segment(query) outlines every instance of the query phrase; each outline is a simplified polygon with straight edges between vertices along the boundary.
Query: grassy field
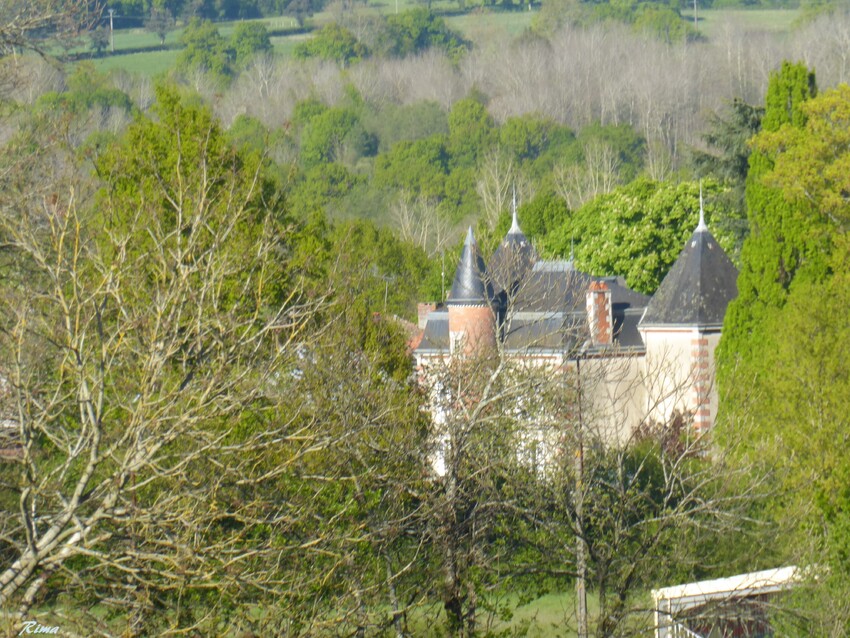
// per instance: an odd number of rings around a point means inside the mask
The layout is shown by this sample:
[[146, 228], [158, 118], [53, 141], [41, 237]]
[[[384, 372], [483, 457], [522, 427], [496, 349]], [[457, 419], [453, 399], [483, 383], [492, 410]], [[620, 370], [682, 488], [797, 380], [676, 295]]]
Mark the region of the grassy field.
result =
[[535, 12], [523, 11], [502, 11], [496, 12], [483, 11], [448, 17], [446, 21], [450, 27], [464, 34], [466, 38], [474, 42], [479, 43], [489, 37], [507, 34], [511, 37], [518, 37], [531, 23]]
[[[449, 15], [446, 19], [449, 25], [474, 42], [481, 44], [492, 38], [519, 36], [531, 23], [535, 12], [523, 11], [495, 11], [478, 9], [462, 15]], [[797, 10], [703, 10], [699, 15], [700, 30], [710, 39], [720, 34], [729, 24], [756, 31], [781, 32], [791, 30], [799, 14]], [[178, 52], [171, 50], [152, 50], [97, 58], [93, 61], [99, 70], [106, 71], [119, 68], [134, 73], [156, 76], [172, 68]], [[159, 47], [158, 36], [143, 29], [116, 30], [114, 37], [116, 52]], [[308, 37], [302, 34], [272, 36], [275, 53], [283, 57], [288, 57], [297, 43]], [[392, 0], [379, 0], [369, 4], [365, 10], [369, 13], [392, 14], [396, 9], [396, 2]], [[293, 29], [297, 26], [292, 18], [275, 17], [262, 20], [270, 30]], [[318, 26], [334, 21], [334, 15], [328, 11], [313, 15], [307, 25]], [[457, 3], [440, 0], [433, 3], [434, 10], [454, 10]], [[217, 26], [223, 37], [228, 38], [233, 31], [234, 23], [223, 23]], [[398, 0], [399, 12], [418, 5], [414, 0]], [[180, 30], [168, 33], [166, 44], [173, 45], [179, 42]]]
[[791, 31], [799, 15], [799, 11], [795, 9], [741, 10], [726, 9], [724, 10], [704, 10], [698, 14], [700, 29], [709, 39], [717, 36], [728, 24], [747, 30], [773, 32]]
[[[477, 625], [482, 630], [489, 630], [497, 634], [506, 633], [511, 636], [523, 636], [527, 638], [575, 638], [575, 595], [572, 590], [567, 592], [546, 594], [525, 605], [515, 608], [511, 619], [506, 622], [490, 616], [481, 609], [477, 616]], [[628, 624], [635, 631], [635, 635], [646, 635], [645, 630], [652, 626], [652, 615], [648, 612], [633, 615]], [[415, 611], [411, 618], [411, 628], [415, 635], [434, 635], [433, 617], [429, 616], [431, 624], [420, 626], [417, 620], [417, 615]], [[593, 593], [588, 593], [588, 615], [593, 623], [598, 613], [598, 600]], [[443, 620], [441, 615], [438, 627]], [[649, 606], [649, 596], [646, 601]]]

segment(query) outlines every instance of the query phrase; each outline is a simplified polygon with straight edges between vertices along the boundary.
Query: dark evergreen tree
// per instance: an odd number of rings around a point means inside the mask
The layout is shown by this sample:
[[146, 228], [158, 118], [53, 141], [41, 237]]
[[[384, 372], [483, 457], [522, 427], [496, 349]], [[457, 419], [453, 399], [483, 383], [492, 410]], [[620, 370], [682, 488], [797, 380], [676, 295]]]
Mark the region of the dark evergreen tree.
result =
[[[816, 281], [826, 273], [828, 264], [825, 231], [822, 220], [814, 212], [811, 205], [803, 201], [789, 202], [779, 189], [765, 182], [765, 176], [773, 170], [774, 160], [763, 152], [755, 151], [750, 155], [746, 189], [747, 213], [750, 233], [742, 248], [737, 299], [730, 305], [726, 316], [723, 337], [718, 353], [719, 363], [718, 375], [722, 394], [728, 399], [727, 407], [732, 409], [737, 400], [733, 395], [736, 389], [747, 388], [747, 380], [758, 372], [765, 322], [772, 312], [783, 307], [793, 281]], [[766, 106], [762, 127], [765, 132], [777, 131], [784, 125], [800, 128], [805, 124], [805, 117], [800, 108], [801, 104], [816, 94], [815, 76], [804, 65], [784, 62], [780, 70], [771, 76], [766, 98]]]

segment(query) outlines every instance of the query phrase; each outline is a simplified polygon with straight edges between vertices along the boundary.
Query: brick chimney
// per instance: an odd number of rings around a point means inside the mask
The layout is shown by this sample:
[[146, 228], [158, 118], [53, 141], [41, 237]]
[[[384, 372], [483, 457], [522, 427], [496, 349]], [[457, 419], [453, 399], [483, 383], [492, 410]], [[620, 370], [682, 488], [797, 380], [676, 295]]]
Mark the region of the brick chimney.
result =
[[586, 301], [591, 340], [593, 345], [609, 345], [613, 343], [613, 324], [611, 300], [611, 292], [607, 284], [603, 281], [592, 281], [589, 286], [586, 296]]

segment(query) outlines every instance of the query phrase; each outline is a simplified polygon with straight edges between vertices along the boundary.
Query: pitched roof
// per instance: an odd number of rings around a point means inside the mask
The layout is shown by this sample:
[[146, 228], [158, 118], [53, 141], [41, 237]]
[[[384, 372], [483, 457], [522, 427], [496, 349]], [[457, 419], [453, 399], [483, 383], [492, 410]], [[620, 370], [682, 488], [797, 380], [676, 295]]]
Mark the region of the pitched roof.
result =
[[641, 321], [641, 326], [680, 325], [721, 328], [728, 303], [737, 296], [737, 269], [708, 230], [701, 215], [699, 225], [649, 303]]
[[449, 335], [448, 312], [444, 309], [439, 309], [428, 314], [426, 326], [423, 332], [422, 338], [415, 350], [420, 352], [433, 351], [441, 352], [449, 350], [450, 341]]
[[481, 305], [488, 304], [493, 297], [492, 285], [488, 281], [486, 268], [475, 240], [470, 225], [466, 238], [447, 303], [449, 305]]

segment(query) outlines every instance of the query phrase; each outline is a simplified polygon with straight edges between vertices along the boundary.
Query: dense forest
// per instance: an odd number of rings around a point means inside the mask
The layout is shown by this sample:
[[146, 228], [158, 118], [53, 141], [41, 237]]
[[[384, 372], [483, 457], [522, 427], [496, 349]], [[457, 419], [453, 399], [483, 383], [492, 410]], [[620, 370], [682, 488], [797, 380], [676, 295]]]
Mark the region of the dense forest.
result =
[[[110, 6], [120, 20], [161, 18], [163, 30], [180, 30], [173, 70], [158, 78], [122, 71], [102, 72], [75, 53], [83, 29], [100, 56], [103, 15], [87, 3], [37, 1], [1, 11], [0, 208], [0, 418], [0, 626], [13, 636], [27, 619], [81, 635], [385, 636], [578, 635], [573, 587], [582, 572], [591, 593], [589, 636], [648, 635], [652, 630], [651, 588], [785, 565], [805, 566], [799, 586], [769, 612], [784, 636], [845, 635], [850, 629], [847, 410], [850, 145], [850, 12], [829, 2], [664, 2], [555, 0], [527, 5], [458, 3], [458, 12], [534, 12], [527, 30], [486, 39], [458, 29], [428, 5], [384, 14], [348, 2], [329, 7], [263, 2], [121, 2]], [[418, 300], [444, 301], [466, 228], [472, 225], [487, 256], [507, 232], [515, 192], [522, 227], [544, 257], [567, 258], [594, 275], [621, 275], [635, 291], [653, 293], [697, 224], [701, 198], [712, 231], [740, 269], [739, 297], [729, 309], [719, 354], [720, 421], [709, 437], [693, 436], [686, 414], [666, 423], [649, 423], [621, 446], [606, 441], [581, 403], [590, 380], [524, 369], [502, 359], [475, 360], [442, 382], [458, 413], [443, 425], [456, 441], [449, 480], [430, 471], [436, 435], [406, 345]], [[753, 31], [729, 22], [708, 37], [688, 11], [746, 5], [800, 12], [791, 31]], [[211, 19], [319, 12], [327, 17], [285, 55], [276, 54], [266, 22], [245, 20], [226, 33]], [[528, 426], [537, 414], [562, 435], [563, 450], [542, 473], [529, 460]], [[580, 472], [572, 452], [584, 450]]]

